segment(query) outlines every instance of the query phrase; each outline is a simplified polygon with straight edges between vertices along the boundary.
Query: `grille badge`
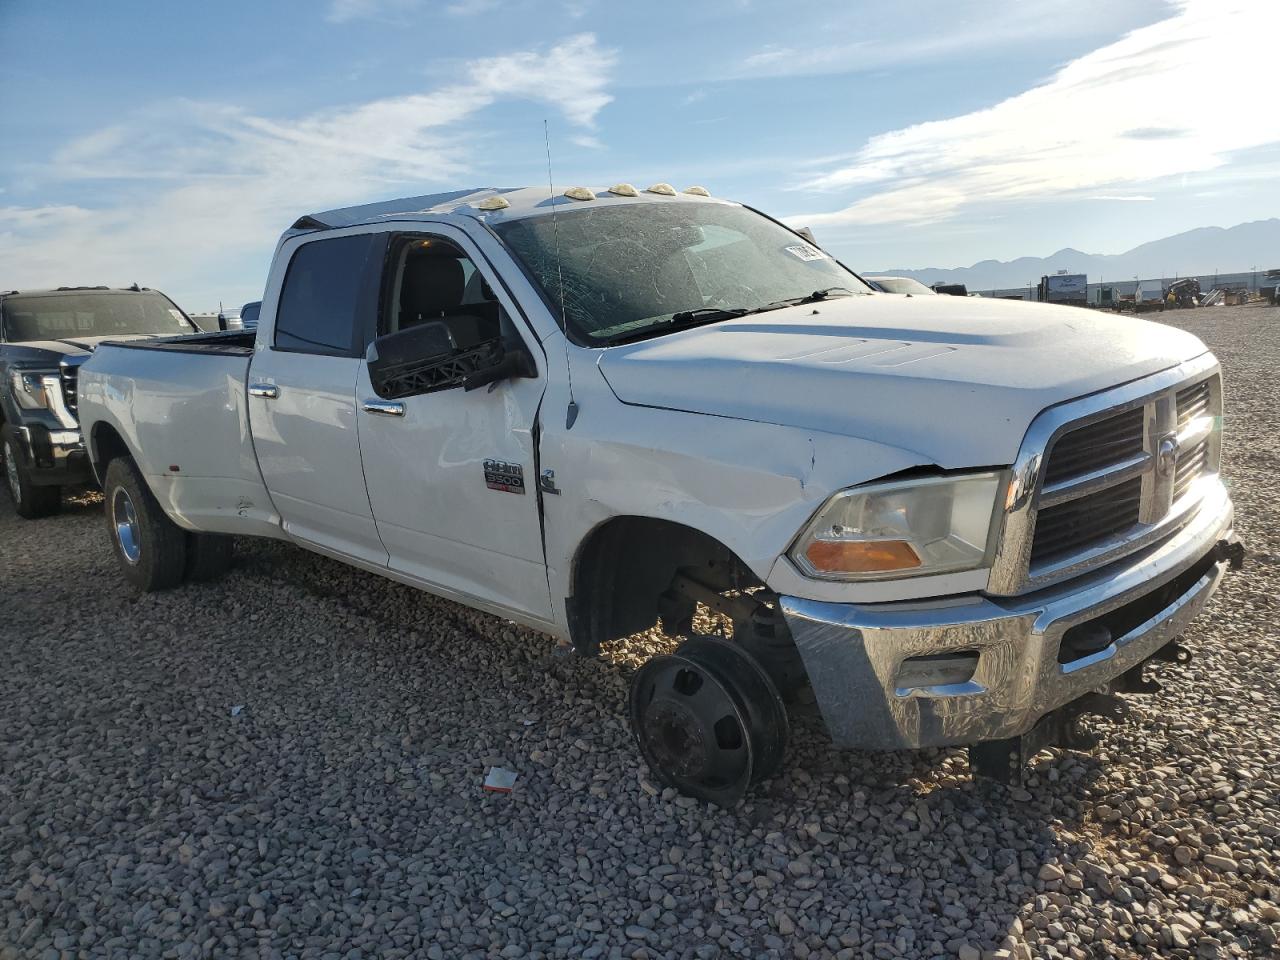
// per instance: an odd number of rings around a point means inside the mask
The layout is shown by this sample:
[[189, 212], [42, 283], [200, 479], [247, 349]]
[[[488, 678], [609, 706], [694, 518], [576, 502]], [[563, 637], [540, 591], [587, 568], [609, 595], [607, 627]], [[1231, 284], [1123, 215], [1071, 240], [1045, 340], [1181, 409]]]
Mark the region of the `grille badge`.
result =
[[1179, 450], [1179, 443], [1176, 433], [1170, 433], [1160, 439], [1157, 450], [1156, 465], [1156, 470], [1161, 477], [1169, 477], [1173, 475], [1176, 468]]

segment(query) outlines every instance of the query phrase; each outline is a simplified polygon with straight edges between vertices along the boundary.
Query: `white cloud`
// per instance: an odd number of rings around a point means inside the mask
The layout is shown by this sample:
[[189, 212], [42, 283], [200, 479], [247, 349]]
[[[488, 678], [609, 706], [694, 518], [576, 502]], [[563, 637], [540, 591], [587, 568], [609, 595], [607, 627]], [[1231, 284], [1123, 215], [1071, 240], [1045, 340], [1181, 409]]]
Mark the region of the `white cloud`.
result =
[[[325, 19], [335, 23], [343, 23], [361, 19], [394, 20], [409, 12], [426, 8], [432, 0], [330, 0]], [[469, 17], [492, 12], [501, 8], [507, 0], [453, 0], [443, 5], [443, 12], [454, 17]], [[566, 16], [572, 19], [579, 19], [590, 11], [593, 0], [561, 0], [560, 6]]]
[[801, 189], [864, 193], [841, 210], [795, 217], [809, 224], [872, 224], [938, 221], [979, 203], [1053, 199], [1214, 169], [1229, 162], [1231, 153], [1280, 141], [1280, 126], [1260, 122], [1256, 100], [1248, 94], [1275, 86], [1271, 51], [1280, 32], [1280, 5], [1264, 0], [1181, 0], [1173, 15], [1069, 63], [1045, 83], [984, 110], [874, 136], [854, 156], [805, 182]]
[[488, 12], [496, 8], [501, 0], [457, 0], [445, 7], [446, 12], [455, 16], [473, 16]]
[[330, 0], [326, 18], [335, 23], [342, 23], [360, 19], [378, 18], [398, 14], [418, 6], [420, 0]]
[[73, 205], [52, 205], [39, 207], [0, 207], [0, 230], [25, 229], [37, 227], [61, 226], [78, 222], [93, 216], [92, 211]]
[[435, 90], [322, 111], [294, 119], [267, 118], [230, 105], [184, 101], [153, 105], [131, 120], [94, 131], [60, 148], [43, 168], [41, 192], [47, 197], [73, 185], [81, 196], [89, 185], [104, 202], [92, 209], [65, 204], [0, 208], [0, 257], [9, 281], [29, 285], [139, 281], [157, 285], [180, 297], [218, 297], [219, 270], [239, 258], [268, 252], [280, 232], [302, 213], [368, 200], [463, 186], [474, 163], [472, 150], [493, 131], [461, 123], [501, 100], [534, 100], [551, 106], [588, 135], [599, 111], [612, 100], [605, 89], [615, 57], [587, 33], [540, 51], [525, 51], [471, 62], [459, 71], [462, 81]]
[[1104, 34], [1120, 25], [1139, 22], [1141, 4], [1131, 2], [1127, 8], [1110, 0], [964, 0], [917, 0], [899, 16], [868, 17], [863, 5], [824, 5], [819, 22], [808, 16], [794, 18], [795, 30], [742, 57], [728, 72], [729, 78], [747, 78], [818, 75], [878, 70], [890, 67], [933, 62], [955, 56], [971, 60], [985, 51], [1005, 52], [1027, 42], [1042, 43], [1047, 37], [1059, 43], [1071, 38]]

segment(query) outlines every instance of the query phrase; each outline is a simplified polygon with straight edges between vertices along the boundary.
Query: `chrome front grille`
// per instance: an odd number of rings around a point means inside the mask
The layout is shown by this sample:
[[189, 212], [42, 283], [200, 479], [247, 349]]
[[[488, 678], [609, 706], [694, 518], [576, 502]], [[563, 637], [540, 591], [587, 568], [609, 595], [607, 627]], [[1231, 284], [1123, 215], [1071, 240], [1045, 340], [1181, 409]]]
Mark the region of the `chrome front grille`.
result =
[[1143, 409], [1137, 408], [1071, 431], [1061, 436], [1055, 443], [1050, 453], [1045, 471], [1044, 484], [1053, 484], [1089, 473], [1143, 453], [1144, 433]]
[[1041, 510], [1038, 514], [1030, 562], [1033, 568], [1053, 561], [1133, 527], [1138, 521], [1141, 499], [1142, 478], [1136, 477], [1120, 484]]
[[1173, 487], [1173, 499], [1176, 504], [1191, 490], [1195, 481], [1205, 474], [1209, 472], [1210, 443], [1207, 437], [1194, 445], [1191, 449], [1179, 453]]
[[78, 416], [77, 401], [77, 394], [79, 365], [63, 363], [60, 367], [60, 374], [64, 405], [71, 414]]
[[1176, 396], [1177, 420], [1179, 429], [1183, 428], [1192, 420], [1198, 417], [1211, 415], [1212, 392], [1210, 380], [1205, 380], [1192, 386], [1177, 391]]
[[1013, 595], [1046, 586], [1089, 571], [1165, 538], [1192, 517], [1205, 489], [1197, 480], [1216, 477], [1220, 455], [1221, 383], [1215, 360], [1207, 354], [1172, 371], [1045, 411], [1033, 422], [1013, 470], [1001, 538], [988, 589], [994, 594]]

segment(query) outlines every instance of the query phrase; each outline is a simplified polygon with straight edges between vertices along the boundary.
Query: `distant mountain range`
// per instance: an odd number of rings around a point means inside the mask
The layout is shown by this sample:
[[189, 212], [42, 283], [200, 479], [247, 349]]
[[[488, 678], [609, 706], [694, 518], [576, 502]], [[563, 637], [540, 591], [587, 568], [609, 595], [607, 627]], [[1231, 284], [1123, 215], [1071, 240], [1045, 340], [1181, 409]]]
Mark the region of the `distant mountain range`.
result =
[[1165, 278], [1246, 272], [1256, 266], [1260, 275], [1265, 269], [1280, 267], [1280, 217], [1244, 223], [1228, 228], [1202, 227], [1140, 245], [1124, 253], [1112, 255], [1089, 254], [1067, 247], [1045, 258], [1024, 257], [1009, 261], [985, 260], [963, 268], [893, 269], [866, 273], [913, 277], [929, 285], [937, 282], [965, 284], [971, 291], [1025, 288], [1028, 282], [1061, 271], [1087, 274], [1089, 283], [1155, 278]]

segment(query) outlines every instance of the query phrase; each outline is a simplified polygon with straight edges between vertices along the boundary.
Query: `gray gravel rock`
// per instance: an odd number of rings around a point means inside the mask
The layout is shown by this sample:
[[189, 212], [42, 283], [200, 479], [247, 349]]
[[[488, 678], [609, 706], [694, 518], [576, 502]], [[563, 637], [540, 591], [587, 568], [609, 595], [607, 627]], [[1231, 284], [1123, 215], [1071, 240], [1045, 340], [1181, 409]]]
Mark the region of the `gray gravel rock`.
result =
[[[1102, 729], [1096, 754], [1044, 753], [1021, 792], [971, 781], [962, 750], [876, 755], [831, 750], [812, 711], [798, 710], [787, 769], [728, 813], [658, 787], [638, 759], [624, 718], [625, 688], [634, 665], [673, 642], [654, 630], [612, 645], [598, 662], [560, 656], [549, 638], [278, 543], [240, 541], [238, 568], [224, 581], [141, 597], [123, 587], [103, 533], [99, 498], [83, 495], [50, 520], [21, 523], [0, 503], [0, 957], [606, 957], [944, 957], [1269, 956], [1280, 950], [1280, 630], [1280, 387], [1280, 310], [1225, 308], [1162, 314], [1202, 336], [1223, 360], [1228, 392], [1225, 461], [1251, 557], [1187, 634], [1192, 663], [1159, 668], [1162, 693], [1132, 700], [1132, 722]], [[486, 794], [479, 786], [490, 764], [520, 773], [514, 793]]]

